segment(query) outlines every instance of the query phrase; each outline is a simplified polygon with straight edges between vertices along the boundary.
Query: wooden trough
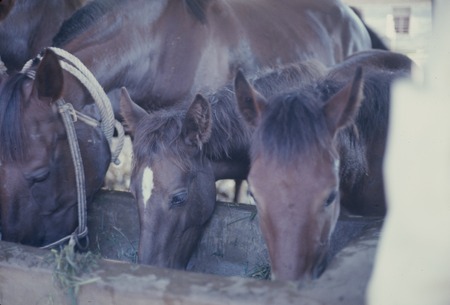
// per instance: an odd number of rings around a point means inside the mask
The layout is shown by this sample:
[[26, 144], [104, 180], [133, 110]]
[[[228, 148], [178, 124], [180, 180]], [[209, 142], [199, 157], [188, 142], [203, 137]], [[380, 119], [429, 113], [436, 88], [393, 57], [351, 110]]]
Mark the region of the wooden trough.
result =
[[[255, 206], [219, 203], [197, 250], [189, 263], [188, 272], [165, 269], [135, 264], [138, 239], [138, 226], [137, 210], [130, 193], [102, 191], [88, 211], [89, 223], [90, 252], [99, 253], [103, 257], [93, 272], [84, 275], [77, 293], [78, 304], [287, 304], [307, 305], [312, 304], [364, 304], [365, 290], [371, 271], [381, 223], [380, 219], [371, 219], [341, 215], [333, 239], [330, 254], [333, 258], [328, 268], [318, 280], [300, 286], [295, 283], [254, 279], [266, 275], [269, 266], [267, 251], [259, 230]], [[0, 241], [0, 305], [33, 304], [73, 304], [66, 292], [57, 286], [53, 278], [55, 265], [49, 261], [50, 251]]]

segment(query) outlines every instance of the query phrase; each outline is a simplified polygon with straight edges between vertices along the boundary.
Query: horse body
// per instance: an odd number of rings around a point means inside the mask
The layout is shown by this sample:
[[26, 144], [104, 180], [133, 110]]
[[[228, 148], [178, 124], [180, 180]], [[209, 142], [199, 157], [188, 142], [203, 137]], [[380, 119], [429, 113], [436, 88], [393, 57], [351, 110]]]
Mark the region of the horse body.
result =
[[[252, 97], [260, 95], [244, 80], [236, 78], [236, 94], [241, 112], [246, 120], [255, 128], [251, 147], [252, 163], [248, 179], [251, 191], [257, 203], [262, 231], [268, 246], [274, 278], [285, 280], [299, 280], [318, 277], [326, 266], [329, 238], [334, 229], [341, 205], [353, 212], [368, 215], [384, 215], [385, 204], [382, 174], [382, 164], [386, 140], [389, 109], [389, 92], [391, 83], [397, 78], [407, 76], [411, 68], [411, 61], [405, 56], [394, 53], [374, 50], [360, 53], [330, 69], [326, 76], [316, 79], [315, 84], [303, 86], [268, 99]], [[393, 61], [404, 62], [395, 69], [390, 68], [388, 63]], [[361, 71], [360, 66], [364, 67], [364, 78]], [[384, 69], [382, 58], [387, 63]]]
[[66, 19], [77, 9], [83, 6], [86, 0], [47, 0], [41, 1], [9, 0], [0, 2], [0, 41], [2, 41], [0, 48], [0, 58], [4, 61], [6, 66], [9, 71], [20, 70], [27, 60], [35, 56], [45, 47], [49, 46], [53, 37], [61, 26], [62, 22]]
[[[184, 2], [167, 1], [100, 1], [97, 10], [105, 12], [96, 18], [95, 30], [75, 32], [62, 29], [54, 39], [55, 46], [63, 48], [75, 55], [92, 71], [108, 93], [125, 85], [132, 99], [145, 109], [150, 110], [170, 106], [184, 100], [184, 109], [199, 90], [206, 87], [214, 89], [222, 86], [234, 76], [237, 68], [250, 72], [264, 66], [273, 66], [310, 58], [316, 58], [330, 66], [356, 51], [370, 48], [370, 40], [363, 26], [350, 9], [335, 1], [321, 1], [319, 5], [312, 1], [293, 2], [283, 1], [274, 6], [271, 0], [262, 1], [258, 4], [250, 2], [232, 2], [188, 0]], [[73, 27], [86, 28], [75, 16], [64, 25], [69, 30]], [[87, 8], [77, 13], [87, 15], [96, 13]], [[115, 5], [117, 9], [106, 9]]]
[[[237, 68], [250, 72], [265, 66], [273, 66], [312, 57], [330, 66], [355, 50], [370, 48], [369, 36], [360, 22], [349, 9], [339, 1], [329, 0], [317, 4], [304, 1], [275, 1], [267, 0], [255, 2], [184, 0], [143, 1], [98, 0], [89, 3], [66, 20], [53, 40], [53, 45], [68, 51], [80, 59], [94, 75], [111, 98], [118, 116], [120, 89], [126, 85], [132, 98], [146, 111], [159, 114], [176, 109], [185, 114], [196, 92], [205, 88], [213, 89], [222, 85], [233, 76]], [[164, 160], [166, 150], [157, 150], [149, 161], [136, 159], [144, 168], [133, 170], [133, 190], [139, 205], [141, 231], [140, 262], [180, 267], [185, 265], [205, 222], [211, 215], [214, 205], [214, 178], [209, 169], [197, 171], [193, 174], [176, 164], [169, 163], [171, 175], [165, 175], [162, 164], [151, 160]], [[62, 82], [62, 91], [51, 94], [49, 110], [54, 111], [53, 102], [61, 96], [76, 108], [100, 119], [91, 97], [78, 81], [56, 64], [42, 65], [51, 61], [52, 52], [47, 51], [41, 61], [36, 60], [28, 72], [41, 71], [34, 81], [22, 73], [18, 78], [28, 78], [14, 89], [14, 94], [2, 90], [2, 105], [22, 104], [39, 105], [46, 94], [20, 95], [25, 87], [43, 88], [32, 92], [46, 91], [48, 84]], [[76, 203], [76, 196], [72, 187], [64, 193], [34, 190], [23, 180], [8, 181], [8, 190], [21, 191], [21, 197], [1, 188], [2, 211], [24, 210], [21, 206], [37, 205], [37, 200], [62, 207]], [[105, 169], [105, 161], [110, 155], [105, 149], [105, 140], [98, 129], [91, 130], [79, 122], [76, 127], [81, 143], [95, 143], [96, 153], [81, 147], [85, 164], [95, 164], [87, 175], [96, 178], [89, 182], [88, 199], [96, 189]], [[186, 146], [186, 155], [196, 157], [200, 163], [205, 160], [198, 151], [205, 142], [198, 132], [205, 118], [193, 108], [190, 122], [178, 126], [183, 133], [182, 145]], [[40, 162], [43, 158], [51, 163], [48, 177], [55, 175], [60, 158], [55, 155], [56, 149], [43, 149], [42, 155], [30, 154], [31, 162]], [[29, 230], [26, 237], [7, 233], [3, 235], [6, 240], [30, 243], [36, 245], [49, 241], [51, 237], [39, 238]], [[2, 157], [2, 169], [14, 168], [18, 175], [25, 172], [25, 163], [19, 158]], [[20, 216], [2, 213], [2, 227], [6, 233], [9, 227], [19, 230], [13, 223]], [[73, 214], [66, 220], [67, 228], [54, 225], [55, 236], [74, 229], [75, 218]], [[195, 218], [194, 211], [187, 208], [197, 203], [203, 204], [203, 216]], [[61, 186], [50, 184], [46, 175], [37, 182], [49, 189]], [[58, 219], [61, 224], [64, 217], [57, 213], [49, 213], [48, 219]], [[176, 227], [181, 213], [185, 219], [186, 226]], [[11, 79], [2, 80], [2, 86], [11, 88]], [[0, 130], [8, 135], [8, 127], [1, 121]], [[68, 148], [60, 150], [69, 159]], [[64, 139], [53, 130], [53, 138]], [[156, 218], [163, 219], [156, 228]], [[21, 126], [25, 128], [29, 121], [23, 121]], [[50, 122], [58, 122], [53, 115]], [[167, 234], [159, 233], [163, 227]], [[0, 179], [8, 180], [3, 173]], [[30, 110], [28, 114], [31, 118], [34, 112]], [[73, 175], [70, 170], [63, 175]], [[182, 171], [179, 177], [177, 169]], [[179, 244], [178, 248], [170, 244]]]

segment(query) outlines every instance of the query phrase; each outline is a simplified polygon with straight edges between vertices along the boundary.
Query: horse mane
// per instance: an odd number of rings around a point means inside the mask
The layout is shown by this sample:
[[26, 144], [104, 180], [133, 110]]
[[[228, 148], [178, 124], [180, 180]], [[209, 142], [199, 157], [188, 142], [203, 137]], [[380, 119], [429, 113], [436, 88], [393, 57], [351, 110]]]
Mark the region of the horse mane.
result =
[[258, 92], [267, 98], [277, 95], [283, 92], [287, 92], [299, 87], [310, 83], [322, 77], [326, 72], [326, 67], [320, 62], [316, 60], [310, 60], [288, 64], [280, 67], [264, 69], [265, 70], [260, 71], [250, 78], [250, 81]]
[[11, 162], [23, 160], [25, 156], [24, 143], [23, 145], [24, 134], [22, 122], [22, 107], [20, 102], [22, 89], [21, 88], [23, 83], [27, 78], [25, 75], [17, 73], [9, 78], [3, 86], [2, 90], [0, 92], [0, 141], [0, 161]]
[[207, 22], [206, 13], [207, 3], [213, 0], [184, 0], [184, 2], [186, 6], [188, 11], [199, 21], [203, 24]]
[[78, 35], [97, 22], [100, 17], [104, 16], [107, 12], [111, 10], [115, 7], [123, 4], [127, 1], [119, 0], [97, 0], [88, 3], [83, 7], [78, 10], [68, 19], [64, 21], [60, 29], [53, 39], [53, 46], [57, 47], [61, 47], [69, 42]]
[[[108, 12], [120, 5], [124, 5], [128, 1], [120, 0], [96, 0], [91, 2], [90, 2], [76, 11], [70, 18], [64, 21], [60, 29], [53, 39], [53, 46], [58, 47], [62, 47], [88, 28], [95, 23]], [[184, 0], [184, 3], [188, 12], [192, 14], [196, 19], [202, 23], [206, 23], [206, 11], [207, 5], [210, 0]]]
[[205, 145], [205, 152], [210, 159], [216, 159], [231, 158], [231, 152], [244, 151], [248, 149], [250, 136], [250, 132], [237, 107], [235, 94], [232, 85], [229, 84], [217, 91], [208, 95], [207, 98], [211, 106], [212, 130], [209, 141]]

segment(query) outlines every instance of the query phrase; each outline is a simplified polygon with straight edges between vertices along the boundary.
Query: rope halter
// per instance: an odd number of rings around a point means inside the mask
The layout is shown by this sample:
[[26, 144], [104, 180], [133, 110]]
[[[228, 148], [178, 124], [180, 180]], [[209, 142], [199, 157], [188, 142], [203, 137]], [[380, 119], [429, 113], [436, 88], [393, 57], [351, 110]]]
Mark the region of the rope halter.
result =
[[[59, 56], [61, 67], [79, 80], [82, 85], [86, 88], [93, 98], [99, 110], [101, 117], [101, 122], [76, 110], [75, 110], [72, 104], [68, 103], [62, 98], [56, 101], [56, 104], [62, 117], [68, 138], [72, 158], [76, 177], [78, 208], [78, 226], [73, 233], [41, 248], [45, 249], [52, 248], [68, 240], [74, 241], [80, 246], [79, 240], [86, 237], [88, 232], [87, 223], [87, 216], [86, 193], [84, 169], [75, 128], [74, 123], [79, 120], [93, 127], [100, 127], [102, 130], [109, 144], [111, 152], [111, 163], [119, 164], [118, 157], [123, 147], [124, 135], [124, 131], [122, 126], [119, 122], [115, 120], [114, 115], [110, 101], [103, 89], [94, 76], [77, 57], [62, 49], [50, 47], [47, 49], [51, 50]], [[24, 73], [34, 80], [36, 71], [30, 70], [34, 60], [30, 60], [23, 67], [21, 73]], [[114, 132], [115, 128], [118, 136], [118, 145], [114, 148], [112, 144], [112, 139]]]

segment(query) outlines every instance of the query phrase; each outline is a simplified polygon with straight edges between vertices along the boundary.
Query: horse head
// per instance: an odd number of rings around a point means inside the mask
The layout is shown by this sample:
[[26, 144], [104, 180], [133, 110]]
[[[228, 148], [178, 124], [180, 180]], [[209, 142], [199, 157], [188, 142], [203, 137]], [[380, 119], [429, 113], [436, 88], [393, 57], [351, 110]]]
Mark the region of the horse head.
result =
[[132, 102], [125, 89], [122, 89], [121, 110], [133, 142], [134, 164], [131, 177], [131, 190], [138, 204], [140, 227], [139, 262], [170, 268], [185, 268], [203, 230], [204, 225], [210, 218], [215, 206], [215, 185], [211, 165], [202, 152], [203, 145], [209, 138], [211, 130], [210, 104], [198, 94], [187, 111], [163, 110], [148, 113]]
[[[42, 246], [53, 242], [73, 232], [77, 226], [77, 193], [74, 169], [65, 128], [56, 102], [63, 96], [65, 86], [64, 81], [65, 77], [58, 58], [52, 51], [47, 50], [40, 61], [35, 59], [33, 67], [23, 73], [16, 73], [5, 78], [1, 85], [0, 94], [0, 174], [0, 196], [2, 239], [37, 246]], [[75, 128], [80, 138], [80, 150], [82, 155], [91, 154], [100, 157], [96, 160], [84, 162], [84, 168], [86, 175], [86, 195], [89, 200], [100, 187], [109, 162], [109, 148], [100, 129], [87, 126], [81, 122], [75, 122]]]
[[[248, 179], [251, 193], [257, 205], [261, 229], [269, 250], [273, 278], [285, 280], [296, 280], [318, 277], [325, 268], [329, 240], [336, 224], [340, 209], [339, 176], [339, 155], [336, 145], [336, 140], [339, 130], [351, 123], [359, 108], [361, 98], [362, 78], [360, 69], [351, 83], [324, 101], [311, 89], [284, 93], [267, 100], [250, 85], [242, 74], [238, 73], [235, 79], [235, 89], [240, 111], [247, 122], [255, 128], [251, 150], [252, 162]], [[306, 88], [315, 88], [314, 84]]]

